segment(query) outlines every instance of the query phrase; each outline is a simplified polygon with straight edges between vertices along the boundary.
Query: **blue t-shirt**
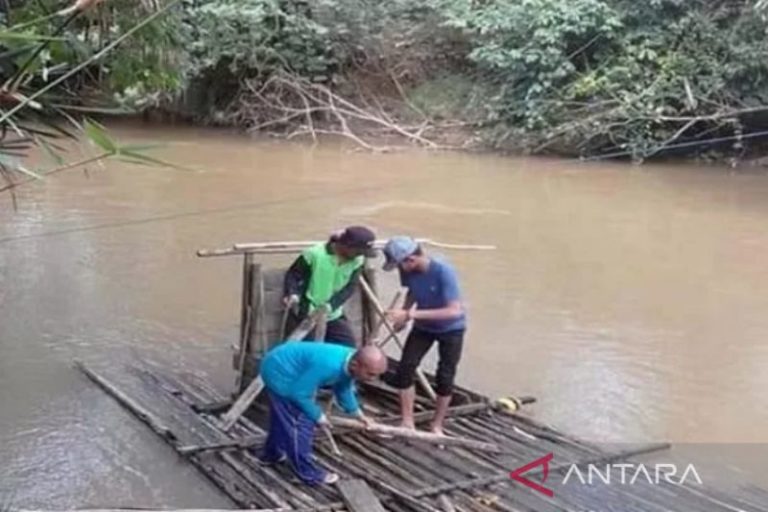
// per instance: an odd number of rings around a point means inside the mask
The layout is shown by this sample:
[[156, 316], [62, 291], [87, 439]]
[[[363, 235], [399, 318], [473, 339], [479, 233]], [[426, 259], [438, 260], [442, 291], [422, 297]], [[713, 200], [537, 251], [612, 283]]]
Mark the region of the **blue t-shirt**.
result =
[[[447, 307], [450, 302], [461, 300], [461, 296], [456, 272], [448, 262], [440, 258], [431, 257], [428, 269], [424, 272], [412, 272], [408, 273], [400, 272], [401, 285], [408, 288], [410, 296], [417, 304], [417, 309], [436, 309]], [[414, 327], [420, 330], [432, 333], [442, 333], [466, 329], [466, 322], [465, 313], [459, 317], [447, 320], [414, 320]]]

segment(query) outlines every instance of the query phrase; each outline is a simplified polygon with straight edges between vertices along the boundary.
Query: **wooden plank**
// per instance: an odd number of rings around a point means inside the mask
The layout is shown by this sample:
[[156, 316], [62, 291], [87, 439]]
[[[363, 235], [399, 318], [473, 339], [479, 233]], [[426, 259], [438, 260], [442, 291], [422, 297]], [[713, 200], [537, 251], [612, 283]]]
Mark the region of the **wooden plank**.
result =
[[258, 333], [261, 327], [261, 310], [263, 306], [261, 303], [262, 298], [261, 289], [262, 273], [260, 264], [249, 264], [249, 268], [244, 271], [244, 279], [247, 279], [243, 286], [247, 291], [247, 297], [244, 298], [244, 312], [245, 316], [242, 322], [240, 349], [238, 357], [237, 375], [235, 385], [235, 392], [243, 392], [245, 379], [247, 373], [247, 359], [252, 356], [254, 345], [254, 333]]
[[252, 381], [228, 411], [221, 417], [221, 427], [224, 432], [229, 431], [232, 427], [258, 396], [264, 388], [264, 382], [260, 375]]
[[176, 449], [181, 455], [190, 455], [205, 451], [230, 449], [237, 448], [239, 449], [252, 447], [256, 445], [264, 443], [266, 436], [260, 435], [242, 439], [236, 439], [229, 441], [224, 441], [220, 443], [200, 445], [193, 445], [181, 446]]
[[383, 506], [366, 482], [361, 479], [348, 479], [338, 481], [337, 486], [346, 504], [351, 512], [386, 512]]
[[253, 263], [253, 254], [245, 254], [243, 258], [243, 274], [241, 305], [240, 341], [242, 340], [245, 334], [245, 328], [246, 312], [250, 302], [251, 293], [250, 293], [252, 265]]
[[178, 440], [169, 427], [165, 425], [163, 421], [158, 418], [147, 409], [115, 386], [105, 378], [92, 370], [79, 361], [75, 361], [75, 366], [87, 377], [96, 384], [147, 425], [155, 432], [164, 439], [175, 445]]

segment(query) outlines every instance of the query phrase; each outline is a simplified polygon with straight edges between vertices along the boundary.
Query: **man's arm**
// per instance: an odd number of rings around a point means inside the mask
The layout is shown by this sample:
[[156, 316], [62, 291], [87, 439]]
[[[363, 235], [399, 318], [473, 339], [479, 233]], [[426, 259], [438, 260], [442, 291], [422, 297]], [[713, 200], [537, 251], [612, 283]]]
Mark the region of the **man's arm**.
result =
[[[408, 320], [408, 313], [413, 308], [415, 301], [410, 292], [408, 291], [402, 308], [398, 310], [388, 310], [386, 313], [387, 318], [392, 322], [394, 329], [398, 332], [406, 327]], [[401, 311], [403, 314], [396, 314], [395, 311]]]
[[453, 271], [446, 271], [440, 275], [440, 283], [442, 291], [443, 300], [446, 305], [440, 308], [428, 309], [411, 308], [413, 302], [410, 297], [410, 292], [406, 300], [406, 303], [402, 309], [394, 310], [388, 312], [388, 316], [395, 325], [403, 325], [410, 320], [425, 320], [430, 321], [449, 320], [460, 317], [464, 312], [459, 289], [457, 277]]
[[333, 389], [337, 401], [344, 412], [351, 415], [362, 416], [362, 410], [357, 399], [354, 387], [354, 381], [351, 379], [347, 379], [336, 384]]
[[346, 302], [350, 298], [354, 291], [361, 273], [361, 268], [357, 268], [351, 276], [350, 279], [345, 286], [334, 294], [328, 302], [331, 311], [335, 310]]
[[315, 400], [315, 396], [318, 385], [317, 378], [312, 371], [305, 371], [302, 375], [293, 382], [291, 386], [292, 391], [289, 398], [315, 423], [323, 416], [323, 412], [320, 406]]
[[461, 301], [455, 300], [448, 303], [448, 305], [444, 307], [435, 309], [423, 309], [425, 310], [416, 309], [412, 311], [406, 310], [408, 314], [407, 318], [415, 320], [448, 320], [460, 317], [463, 313], [463, 307]]
[[425, 310], [417, 310], [410, 312], [409, 317], [416, 320], [450, 320], [460, 317], [463, 313], [463, 306], [461, 300], [461, 296], [458, 284], [458, 279], [452, 268], [448, 267], [444, 267], [444, 271], [440, 273], [440, 282], [444, 307]]
[[311, 275], [311, 268], [304, 255], [300, 255], [289, 268], [285, 274], [283, 286], [283, 297], [286, 299], [292, 296], [302, 297], [306, 291]]

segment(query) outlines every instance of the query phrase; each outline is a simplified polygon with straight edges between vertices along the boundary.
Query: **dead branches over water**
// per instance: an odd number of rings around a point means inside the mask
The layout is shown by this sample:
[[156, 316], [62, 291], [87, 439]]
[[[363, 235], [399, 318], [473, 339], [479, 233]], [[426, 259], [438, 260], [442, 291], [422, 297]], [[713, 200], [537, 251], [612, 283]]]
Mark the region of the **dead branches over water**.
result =
[[337, 136], [348, 139], [366, 150], [380, 152], [394, 150], [394, 146], [382, 146], [377, 142], [395, 137], [427, 149], [453, 149], [453, 146], [441, 144], [426, 135], [440, 127], [415, 111], [421, 119], [415, 123], [400, 120], [401, 112], [409, 108], [404, 102], [401, 108], [388, 108], [372, 94], [368, 95], [359, 88], [355, 95], [346, 97], [323, 84], [311, 82], [303, 78], [281, 73], [272, 76], [262, 83], [252, 80], [245, 83], [245, 92], [241, 97], [235, 116], [248, 125], [250, 131], [260, 131], [285, 138], [308, 137], [314, 140], [323, 135]]

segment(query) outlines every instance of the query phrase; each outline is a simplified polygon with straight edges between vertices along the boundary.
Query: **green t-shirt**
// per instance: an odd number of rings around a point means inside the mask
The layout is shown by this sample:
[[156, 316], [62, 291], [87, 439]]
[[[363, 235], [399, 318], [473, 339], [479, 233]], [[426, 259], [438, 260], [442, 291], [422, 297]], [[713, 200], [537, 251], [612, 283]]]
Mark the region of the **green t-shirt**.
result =
[[[307, 287], [306, 298], [309, 304], [309, 312], [314, 311], [317, 307], [327, 303], [333, 297], [335, 293], [344, 288], [349, 282], [354, 273], [364, 265], [364, 257], [360, 256], [349, 261], [341, 262], [337, 255], [329, 253], [325, 243], [320, 243], [303, 251], [302, 256], [311, 269], [311, 276]], [[335, 310], [329, 313], [328, 321], [337, 319], [344, 313], [341, 305]]]

